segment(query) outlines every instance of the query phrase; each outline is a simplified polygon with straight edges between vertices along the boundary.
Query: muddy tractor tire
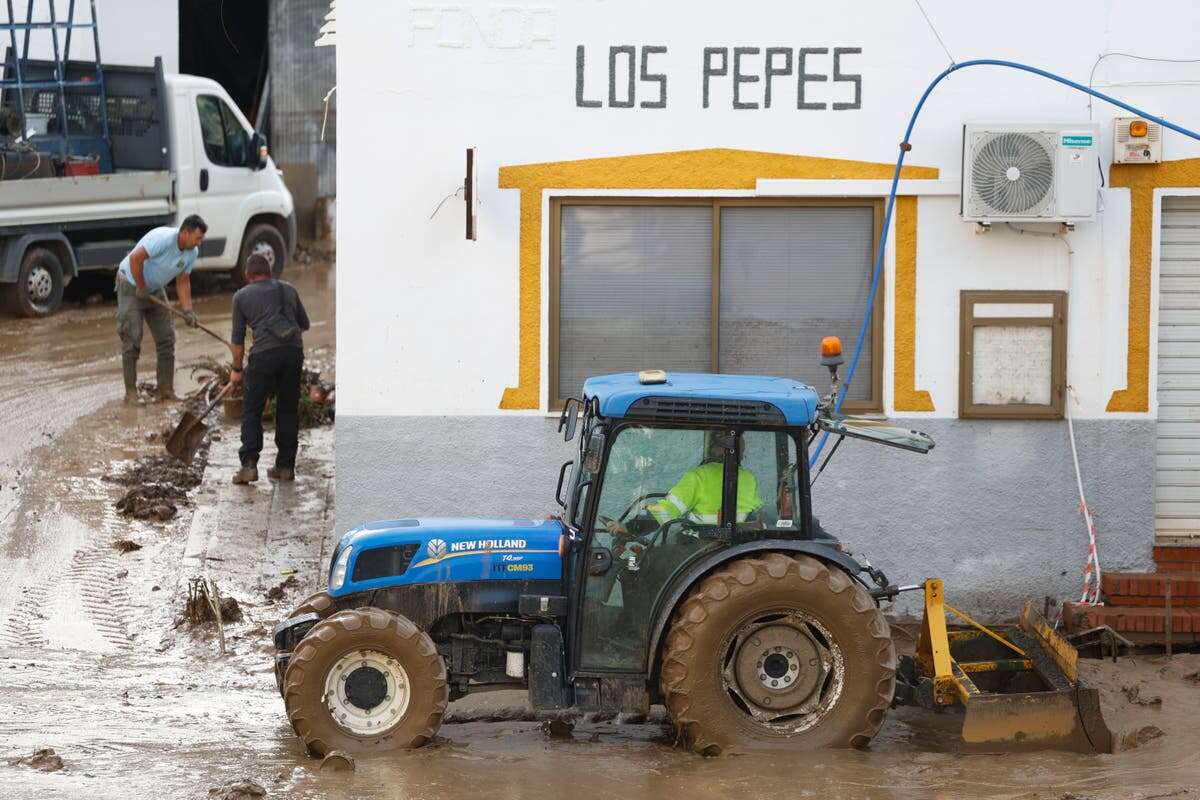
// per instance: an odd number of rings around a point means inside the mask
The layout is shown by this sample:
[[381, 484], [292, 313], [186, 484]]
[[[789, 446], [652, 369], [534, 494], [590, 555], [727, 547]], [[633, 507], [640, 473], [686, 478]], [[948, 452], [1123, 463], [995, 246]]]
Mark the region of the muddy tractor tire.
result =
[[703, 580], [679, 606], [665, 639], [660, 676], [662, 695], [680, 743], [703, 756], [750, 749], [806, 750], [827, 747], [865, 747], [880, 729], [893, 697], [897, 661], [887, 622], [870, 596], [846, 573], [808, 556], [772, 553], [731, 562]]
[[326, 591], [319, 591], [309, 596], [287, 615], [286, 619], [292, 619], [305, 614], [316, 613], [323, 619], [335, 613], [334, 602]]
[[57, 254], [49, 248], [35, 246], [28, 249], [24, 254], [14, 283], [0, 285], [2, 304], [12, 313], [21, 317], [43, 317], [52, 314], [62, 301], [66, 280], [61, 260]]
[[237, 287], [245, 286], [248, 282], [244, 272], [247, 261], [251, 255], [260, 255], [266, 258], [272, 269], [272, 277], [279, 278], [287, 266], [288, 250], [284, 237], [272, 224], [260, 223], [249, 228], [244, 236], [237, 264], [230, 272], [230, 276]]
[[375, 607], [341, 611], [315, 625], [296, 647], [284, 677], [284, 701], [289, 720], [311, 756], [322, 757], [333, 750], [363, 753], [418, 747], [430, 741], [440, 727], [448, 699], [445, 663], [428, 635], [405, 617]]

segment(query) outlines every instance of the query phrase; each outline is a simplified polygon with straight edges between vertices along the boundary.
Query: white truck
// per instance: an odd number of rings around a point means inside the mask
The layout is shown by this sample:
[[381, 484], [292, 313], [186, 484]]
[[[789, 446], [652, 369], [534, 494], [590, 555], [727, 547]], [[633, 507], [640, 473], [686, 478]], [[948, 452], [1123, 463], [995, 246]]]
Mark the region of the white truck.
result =
[[[218, 82], [194, 76], [163, 73], [160, 59], [152, 69], [104, 65], [108, 139], [88, 138], [88, 121], [95, 118], [101, 95], [80, 93], [66, 96], [67, 126], [55, 123], [61, 117], [58, 91], [25, 92], [23, 125], [33, 121], [33, 136], [26, 129], [23, 143], [0, 146], [0, 200], [0, 298], [18, 316], [50, 315], [61, 302], [65, 285], [83, 270], [113, 270], [144, 233], [157, 226], [175, 225], [189, 214], [199, 214], [209, 226], [194, 269], [228, 272], [240, 284], [245, 260], [253, 252], [265, 256], [279, 276], [296, 248], [296, 226], [293, 199], [269, 155], [264, 137], [255, 131]], [[60, 177], [47, 166], [66, 137], [73, 152], [86, 154], [94, 144], [95, 174], [67, 174]], [[53, 78], [54, 62], [22, 62], [26, 80], [39, 68], [45, 77]], [[66, 72], [84, 81], [93, 63], [71, 61]], [[3, 103], [8, 109], [16, 106], [14, 90], [5, 87]], [[7, 78], [14, 65], [10, 55], [4, 67]]]

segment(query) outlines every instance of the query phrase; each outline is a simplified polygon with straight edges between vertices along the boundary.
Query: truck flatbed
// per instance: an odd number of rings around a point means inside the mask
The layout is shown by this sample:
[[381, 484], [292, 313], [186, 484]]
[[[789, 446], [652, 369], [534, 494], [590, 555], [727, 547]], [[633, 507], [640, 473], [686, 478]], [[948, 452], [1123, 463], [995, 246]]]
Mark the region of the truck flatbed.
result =
[[65, 226], [107, 220], [165, 216], [174, 214], [173, 177], [169, 171], [130, 171], [104, 175], [52, 178], [0, 182], [0, 232], [49, 224]]

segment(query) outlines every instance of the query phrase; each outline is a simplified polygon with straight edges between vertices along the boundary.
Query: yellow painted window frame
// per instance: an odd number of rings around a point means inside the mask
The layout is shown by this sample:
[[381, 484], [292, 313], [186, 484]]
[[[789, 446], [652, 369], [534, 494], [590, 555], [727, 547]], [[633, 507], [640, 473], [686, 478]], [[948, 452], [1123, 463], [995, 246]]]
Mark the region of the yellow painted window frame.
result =
[[[566, 398], [558, 397], [559, 345], [559, 318], [561, 271], [561, 211], [563, 206], [698, 206], [712, 208], [712, 286], [711, 371], [719, 372], [721, 209], [728, 207], [866, 207], [873, 209], [872, 260], [867, 267], [871, 270], [883, 220], [884, 198], [762, 198], [648, 197], [644, 196], [622, 197], [555, 196], [549, 201], [549, 346], [547, 392], [550, 410], [560, 410]], [[872, 361], [870, 392], [868, 400], [846, 400], [842, 409], [848, 413], [883, 413], [884, 316], [885, 281], [880, 279], [876, 292], [870, 335]], [[856, 343], [846, 342], [848, 357]], [[813, 352], [814, 364], [819, 358], [819, 352]], [[827, 387], [814, 387], [822, 394]]]

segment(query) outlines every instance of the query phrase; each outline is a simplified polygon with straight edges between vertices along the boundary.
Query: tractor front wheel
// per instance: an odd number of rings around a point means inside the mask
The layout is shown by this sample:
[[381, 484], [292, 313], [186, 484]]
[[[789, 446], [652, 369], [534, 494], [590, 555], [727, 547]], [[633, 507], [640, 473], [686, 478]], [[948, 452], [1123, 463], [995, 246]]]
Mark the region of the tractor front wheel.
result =
[[661, 692], [681, 743], [699, 754], [714, 755], [737, 749], [813, 749], [823, 747], [866, 746], [881, 726], [894, 693], [896, 658], [888, 624], [871, 597], [844, 572], [808, 556], [773, 553], [732, 562], [706, 578], [680, 605], [665, 640], [661, 671]]
[[319, 758], [336, 749], [360, 753], [419, 747], [431, 739], [440, 726], [448, 700], [445, 664], [431, 639], [406, 617], [376, 608], [362, 608], [339, 612], [315, 625], [296, 648], [284, 677], [284, 700], [289, 719], [310, 754]]

